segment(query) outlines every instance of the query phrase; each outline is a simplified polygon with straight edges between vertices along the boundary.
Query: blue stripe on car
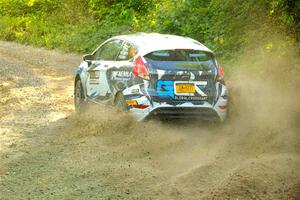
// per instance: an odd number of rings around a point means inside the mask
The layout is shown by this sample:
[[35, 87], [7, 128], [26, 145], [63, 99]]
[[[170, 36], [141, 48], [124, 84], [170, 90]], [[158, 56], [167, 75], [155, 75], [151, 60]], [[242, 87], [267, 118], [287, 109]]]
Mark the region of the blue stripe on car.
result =
[[97, 96], [97, 92], [94, 92], [88, 96], [93, 97]]
[[83, 69], [83, 67], [81, 67], [76, 70], [76, 74], [80, 74], [79, 75], [82, 73]]

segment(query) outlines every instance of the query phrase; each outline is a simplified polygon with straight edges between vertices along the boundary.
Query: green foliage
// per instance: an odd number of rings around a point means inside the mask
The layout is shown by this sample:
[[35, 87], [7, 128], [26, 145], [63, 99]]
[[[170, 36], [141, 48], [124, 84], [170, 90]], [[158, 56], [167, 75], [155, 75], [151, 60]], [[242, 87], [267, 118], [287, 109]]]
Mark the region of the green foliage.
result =
[[246, 47], [253, 48], [252, 43], [260, 44], [267, 49], [273, 48], [275, 44], [273, 35], [284, 33], [287, 44], [299, 44], [299, 18], [300, 2], [291, 0], [251, 0], [247, 1], [241, 0], [128, 0], [9, 0], [0, 0], [0, 39], [16, 41], [51, 48], [58, 48], [65, 51], [80, 52], [89, 52], [105, 39], [115, 35], [139, 32], [158, 32], [188, 36], [198, 40], [214, 50], [224, 59], [229, 59]]
[[51, 12], [61, 7], [62, 5], [62, 1], [58, 0], [1, 0], [0, 3], [0, 12], [5, 15], [16, 16], [21, 16], [29, 14], [33, 14], [47, 12]]

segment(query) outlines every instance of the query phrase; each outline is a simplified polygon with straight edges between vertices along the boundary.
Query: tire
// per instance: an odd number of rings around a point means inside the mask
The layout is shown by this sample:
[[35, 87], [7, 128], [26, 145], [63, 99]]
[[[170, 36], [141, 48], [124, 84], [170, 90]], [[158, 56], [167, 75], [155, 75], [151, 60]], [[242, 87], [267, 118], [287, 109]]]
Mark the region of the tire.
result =
[[125, 101], [125, 99], [122, 93], [118, 93], [116, 96], [114, 103], [117, 108], [121, 110], [125, 111], [129, 110], [129, 108]]
[[74, 93], [74, 101], [75, 111], [78, 113], [82, 113], [85, 109], [87, 103], [86, 102], [84, 97], [84, 93], [83, 88], [81, 82], [81, 80], [79, 79], [75, 82]]

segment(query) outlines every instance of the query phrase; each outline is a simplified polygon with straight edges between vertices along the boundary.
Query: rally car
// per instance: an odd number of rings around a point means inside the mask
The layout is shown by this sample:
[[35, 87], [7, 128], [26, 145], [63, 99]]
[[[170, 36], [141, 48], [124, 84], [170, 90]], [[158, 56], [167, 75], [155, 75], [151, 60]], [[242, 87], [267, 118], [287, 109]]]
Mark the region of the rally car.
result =
[[103, 104], [112, 104], [123, 110], [129, 111], [133, 115], [139, 120], [149, 119], [155, 117], [167, 119], [174, 118], [187, 118], [218, 121], [224, 121], [226, 117], [228, 100], [227, 89], [223, 76], [223, 70], [216, 60], [215, 53], [199, 42], [191, 38], [172, 35], [153, 33], [149, 34], [143, 33], [138, 34], [117, 36], [109, 39], [103, 43], [91, 54], [83, 56], [83, 60], [80, 65], [76, 70], [74, 89], [74, 94], [75, 110], [81, 112], [85, 110], [86, 104], [90, 102]]

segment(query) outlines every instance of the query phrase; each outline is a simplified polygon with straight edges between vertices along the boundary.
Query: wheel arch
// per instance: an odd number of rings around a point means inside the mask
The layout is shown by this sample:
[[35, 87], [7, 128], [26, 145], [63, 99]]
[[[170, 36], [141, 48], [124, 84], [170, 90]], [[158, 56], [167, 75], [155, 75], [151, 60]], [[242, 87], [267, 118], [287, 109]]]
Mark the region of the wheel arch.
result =
[[119, 95], [123, 95], [123, 91], [120, 90], [120, 91], [115, 92], [114, 96], [113, 94], [113, 104], [115, 105], [116, 104], [116, 100], [118, 96]]
[[75, 80], [74, 83], [74, 88], [76, 84], [79, 79], [81, 82], [81, 78], [79, 74], [76, 74]]

